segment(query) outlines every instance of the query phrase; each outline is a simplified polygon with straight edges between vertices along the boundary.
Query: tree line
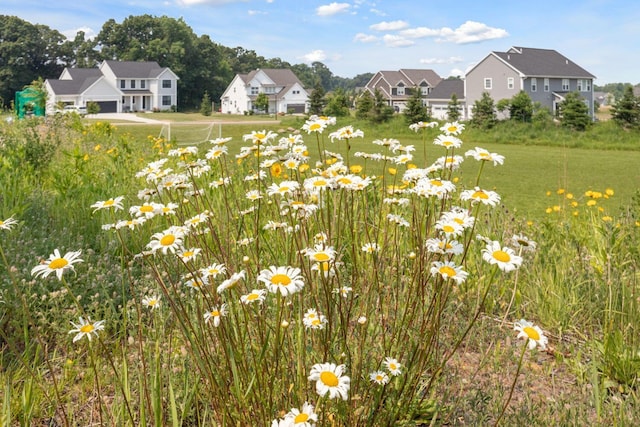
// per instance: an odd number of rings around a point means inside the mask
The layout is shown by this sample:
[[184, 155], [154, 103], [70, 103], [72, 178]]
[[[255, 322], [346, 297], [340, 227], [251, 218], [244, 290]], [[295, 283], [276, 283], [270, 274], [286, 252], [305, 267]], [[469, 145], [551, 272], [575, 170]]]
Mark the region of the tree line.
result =
[[319, 85], [328, 92], [339, 88], [347, 92], [365, 85], [374, 73], [364, 73], [351, 78], [336, 77], [327, 66], [320, 62], [291, 64], [279, 58], [266, 58], [242, 47], [227, 47], [215, 42], [207, 35], [196, 35], [182, 18], [160, 17], [148, 15], [130, 16], [118, 24], [113, 18], [105, 22], [96, 37], [90, 39], [80, 30], [73, 39], [67, 39], [62, 33], [45, 25], [31, 23], [15, 16], [0, 15], [0, 107], [6, 108], [10, 106], [15, 93], [38, 79], [58, 78], [64, 67], [95, 67], [104, 60], [139, 61], [157, 61], [161, 67], [168, 67], [180, 77], [178, 100], [180, 107], [188, 109], [198, 107], [205, 93], [214, 101], [218, 100], [235, 75], [239, 73], [247, 73], [258, 68], [290, 68], [308, 89]]

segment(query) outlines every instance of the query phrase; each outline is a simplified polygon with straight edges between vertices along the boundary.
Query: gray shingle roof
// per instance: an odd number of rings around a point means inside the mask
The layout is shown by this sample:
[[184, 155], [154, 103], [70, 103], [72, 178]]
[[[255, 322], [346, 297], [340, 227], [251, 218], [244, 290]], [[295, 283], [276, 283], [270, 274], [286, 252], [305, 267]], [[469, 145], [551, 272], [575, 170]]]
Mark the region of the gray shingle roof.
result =
[[297, 82], [301, 87], [305, 87], [292, 70], [288, 69], [259, 69], [251, 71], [247, 74], [239, 74], [239, 76], [245, 83], [249, 83], [255, 76], [259, 71], [263, 72], [274, 82], [276, 86], [287, 86], [289, 87]]
[[106, 63], [116, 76], [118, 78], [154, 78], [159, 76], [167, 67], [161, 67], [156, 61], [119, 61], [107, 60]]
[[82, 73], [77, 73], [73, 80], [69, 80], [49, 79], [47, 80], [56, 95], [75, 95], [83, 92], [95, 82], [103, 76], [99, 71], [97, 76], [88, 75], [86, 76], [81, 76]]
[[426, 97], [428, 99], [451, 99], [452, 94], [456, 93], [456, 97], [460, 100], [464, 99], [464, 81], [459, 79], [445, 79], [440, 82]]
[[497, 56], [520, 72], [526, 76], [539, 77], [543, 77], [592, 78], [596, 77], [555, 50], [520, 47], [513, 47], [506, 52], [492, 52], [492, 54]]

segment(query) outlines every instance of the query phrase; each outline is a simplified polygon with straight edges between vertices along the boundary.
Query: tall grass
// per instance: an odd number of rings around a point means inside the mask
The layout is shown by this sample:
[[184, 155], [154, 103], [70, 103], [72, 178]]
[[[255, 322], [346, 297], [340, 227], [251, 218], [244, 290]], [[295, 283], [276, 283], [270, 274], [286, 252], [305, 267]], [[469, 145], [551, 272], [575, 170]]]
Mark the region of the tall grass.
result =
[[[193, 145], [129, 133], [98, 123], [40, 124], [38, 135], [62, 135], [33, 140], [45, 146], [48, 138], [57, 141], [51, 163], [43, 162], [38, 173], [25, 169], [20, 194], [2, 193], [8, 206], [1, 220], [13, 215], [20, 224], [1, 230], [4, 274], [2, 281], [3, 416], [24, 425], [49, 418], [62, 425], [99, 423], [109, 425], [251, 425], [290, 424], [301, 411], [322, 425], [416, 425], [451, 421], [468, 403], [450, 396], [456, 385], [447, 383], [453, 362], [465, 351], [483, 351], [484, 339], [497, 349], [512, 332], [485, 332], [488, 317], [512, 322], [524, 316], [551, 332], [550, 352], [561, 362], [566, 357], [578, 381], [592, 388], [591, 401], [576, 402], [576, 419], [606, 418], [613, 414], [622, 422], [633, 417], [638, 368], [637, 322], [638, 200], [617, 202], [624, 190], [600, 181], [589, 182], [565, 163], [554, 179], [541, 149], [537, 158], [522, 145], [482, 145], [507, 156], [503, 167], [473, 160], [425, 171], [439, 156], [462, 154], [477, 144], [454, 150], [431, 145], [439, 129], [426, 127], [417, 134], [398, 122], [378, 131], [402, 143], [363, 133], [339, 133], [341, 125], [321, 123], [322, 132], [298, 132], [307, 123], [294, 121], [263, 130], [245, 124], [226, 139]], [[58, 279], [32, 277], [31, 268], [58, 247], [63, 252], [81, 250], [83, 261]], [[553, 413], [523, 415], [505, 389], [484, 421], [555, 423]], [[507, 273], [491, 263], [490, 242], [516, 261], [518, 240], [513, 234], [524, 234], [538, 243], [537, 251], [519, 253], [524, 259], [521, 268]], [[525, 353], [516, 350], [492, 368], [510, 378], [528, 363]], [[525, 175], [537, 184], [540, 194], [518, 200], [503, 194], [502, 187], [515, 188]], [[88, 332], [75, 344], [69, 331], [80, 317], [104, 321], [105, 329]], [[12, 142], [6, 162], [21, 158], [20, 127], [3, 129]], [[559, 152], [581, 165], [593, 161], [564, 146]], [[521, 216], [504, 199], [541, 213], [537, 217]], [[443, 254], [433, 246], [433, 237], [460, 249]], [[618, 158], [599, 151], [592, 165]], [[494, 200], [493, 190], [502, 194], [504, 207]], [[570, 350], [589, 356], [571, 358]], [[455, 189], [437, 193], [433, 186]], [[540, 172], [528, 174], [526, 165]], [[141, 189], [149, 198], [137, 198]]]

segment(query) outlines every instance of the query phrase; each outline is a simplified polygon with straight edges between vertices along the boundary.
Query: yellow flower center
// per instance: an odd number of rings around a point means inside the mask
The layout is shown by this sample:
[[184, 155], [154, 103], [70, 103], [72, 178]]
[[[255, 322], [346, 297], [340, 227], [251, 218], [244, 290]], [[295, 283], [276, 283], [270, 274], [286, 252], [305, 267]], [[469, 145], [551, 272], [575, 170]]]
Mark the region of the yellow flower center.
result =
[[309, 126], [309, 130], [314, 131], [316, 131], [321, 128], [321, 125], [317, 123], [315, 123]]
[[443, 266], [441, 267], [440, 267], [439, 271], [442, 275], [446, 275], [448, 277], [452, 277], [456, 276], [456, 272], [455, 269], [449, 266]]
[[318, 252], [313, 255], [314, 260], [320, 262], [326, 262], [330, 260], [330, 258], [328, 254], [324, 252]]
[[479, 191], [474, 192], [472, 196], [472, 198], [477, 199], [487, 199], [489, 198], [487, 194], [483, 191], [481, 190], [477, 190]]
[[111, 206], [115, 203], [113, 199], [110, 199], [104, 202], [104, 206]]
[[151, 212], [155, 211], [154, 210], [153, 206], [149, 205], [144, 205], [140, 207], [140, 212], [146, 213]]
[[174, 235], [173, 234], [169, 234], [164, 236], [160, 239], [160, 244], [163, 246], [168, 246], [172, 245], [175, 241], [176, 240]]
[[209, 314], [213, 317], [217, 317], [220, 316], [220, 312], [218, 310], [214, 310]]
[[314, 182], [313, 185], [317, 187], [326, 186], [327, 184], [328, 183], [324, 180], [318, 180]]
[[338, 378], [334, 373], [327, 371], [323, 371], [320, 375], [320, 380], [321, 380], [323, 384], [329, 387], [334, 387], [338, 386], [339, 382]]
[[282, 194], [283, 193], [289, 191], [289, 187], [285, 186], [282, 187], [280, 187], [279, 190]]
[[492, 255], [494, 259], [495, 259], [501, 262], [509, 262], [511, 258], [509, 254], [507, 252], [500, 250], [496, 250], [498, 251], [494, 251]]
[[453, 227], [450, 225], [446, 225], [441, 229], [446, 233], [451, 233], [455, 231]]
[[308, 414], [304, 413], [299, 413], [294, 419], [294, 423], [302, 423], [306, 422], [309, 418]]
[[443, 185], [441, 181], [439, 180], [431, 180], [431, 185], [439, 187]]
[[394, 363], [389, 363], [388, 368], [389, 366], [389, 370], [393, 371], [397, 370], [397, 365]]
[[287, 286], [291, 283], [291, 279], [288, 275], [284, 274], [275, 274], [271, 279], [272, 284], [277, 285]]
[[4, 225], [4, 221], [0, 220], [0, 227]]
[[94, 329], [94, 328], [93, 324], [85, 324], [87, 325], [83, 325], [80, 329], [80, 332], [85, 333], [91, 333]]
[[149, 301], [148, 304], [148, 305], [152, 307], [156, 305], [158, 301], [154, 299], [153, 299]]
[[259, 298], [259, 295], [254, 293], [247, 295], [247, 300], [249, 301], [253, 301]]
[[541, 338], [539, 333], [532, 327], [528, 326], [523, 328], [523, 332], [525, 332], [529, 338], [535, 341], [537, 341]]
[[454, 218], [454, 220], [453, 221], [461, 225], [465, 224], [464, 223], [464, 221], [460, 218]]
[[451, 126], [446, 129], [451, 133], [453, 133], [457, 131], [457, 127], [453, 126]]
[[49, 268], [52, 269], [59, 269], [63, 268], [68, 265], [68, 261], [66, 259], [62, 258], [58, 258], [54, 260], [52, 260], [49, 264]]
[[319, 318], [315, 318], [315, 315], [313, 319], [311, 322], [313, 326], [317, 326], [321, 323]]
[[347, 185], [352, 183], [352, 180], [346, 177], [343, 177], [339, 179], [338, 182], [344, 185]]

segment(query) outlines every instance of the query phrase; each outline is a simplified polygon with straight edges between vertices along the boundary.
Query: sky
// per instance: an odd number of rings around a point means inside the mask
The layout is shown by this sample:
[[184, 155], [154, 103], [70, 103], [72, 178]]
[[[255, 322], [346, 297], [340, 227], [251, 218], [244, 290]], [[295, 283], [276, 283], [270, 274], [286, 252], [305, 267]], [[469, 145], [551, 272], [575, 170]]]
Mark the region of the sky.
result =
[[129, 16], [145, 14], [183, 19], [198, 36], [207, 34], [215, 42], [228, 47], [242, 47], [266, 58], [279, 58], [292, 64], [322, 62], [337, 76], [350, 78], [363, 73], [410, 68], [430, 68], [441, 76], [462, 76], [492, 51], [505, 51], [513, 46], [554, 49], [596, 76], [596, 84], [624, 82], [640, 84], [640, 0], [540, 0], [529, 2], [517, 0], [502, 1], [480, 0], [433, 1], [429, 0], [105, 0], [0, 0], [0, 14], [16, 16], [31, 23], [46, 25], [72, 39], [80, 29], [89, 37], [97, 35], [106, 21], [112, 19], [119, 23]]

